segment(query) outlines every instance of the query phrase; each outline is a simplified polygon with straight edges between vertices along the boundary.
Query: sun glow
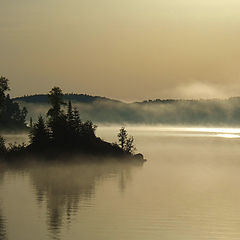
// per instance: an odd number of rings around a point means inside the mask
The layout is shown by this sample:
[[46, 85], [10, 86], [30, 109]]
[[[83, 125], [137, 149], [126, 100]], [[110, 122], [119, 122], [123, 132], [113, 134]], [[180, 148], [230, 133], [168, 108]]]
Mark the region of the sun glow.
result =
[[231, 134], [236, 134], [240, 133], [240, 129], [238, 128], [186, 128], [186, 131], [202, 132], [212, 133], [216, 133]]
[[219, 134], [216, 136], [223, 138], [240, 138], [240, 135], [232, 134]]
[[[228, 128], [206, 127], [184, 127], [162, 126], [133, 126], [130, 125], [126, 127], [130, 132], [134, 131], [139, 133], [148, 135], [149, 133], [153, 134], [157, 136], [163, 136], [170, 137], [168, 136], [189, 137], [205, 137], [226, 138], [232, 139], [236, 138], [240, 138], [240, 128]], [[116, 129], [118, 127], [114, 126], [113, 125], [112, 129]], [[105, 129], [107, 127], [101, 126], [102, 129]]]

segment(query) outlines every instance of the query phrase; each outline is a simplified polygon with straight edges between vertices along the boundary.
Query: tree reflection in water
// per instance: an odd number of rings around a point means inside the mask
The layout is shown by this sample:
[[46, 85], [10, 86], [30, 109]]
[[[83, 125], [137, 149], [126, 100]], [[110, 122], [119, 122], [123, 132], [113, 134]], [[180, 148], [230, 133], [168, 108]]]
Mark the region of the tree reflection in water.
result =
[[[0, 240], [7, 240], [6, 222], [6, 219], [3, 217], [1, 209], [1, 202], [0, 203]], [[4, 176], [4, 169], [1, 165], [0, 163], [0, 184], [2, 183]], [[0, 200], [1, 201], [1, 198]]]
[[131, 172], [134, 167], [139, 166], [138, 164], [126, 163], [122, 163], [115, 161], [114, 162], [100, 163], [75, 163], [77, 162], [61, 163], [57, 162], [53, 163], [43, 163], [29, 168], [30, 178], [36, 191], [36, 198], [40, 206], [44, 201], [46, 202], [48, 214], [47, 219], [48, 227], [51, 234], [54, 239], [59, 239], [60, 232], [62, 227], [67, 224], [71, 224], [72, 219], [77, 213], [81, 202], [91, 205], [91, 200], [95, 192], [96, 183], [105, 178], [113, 177], [119, 179], [119, 189], [123, 192], [127, 184], [126, 184], [131, 178]]
[[1, 210], [0, 212], [0, 240], [7, 240], [6, 223], [5, 219], [1, 214]]

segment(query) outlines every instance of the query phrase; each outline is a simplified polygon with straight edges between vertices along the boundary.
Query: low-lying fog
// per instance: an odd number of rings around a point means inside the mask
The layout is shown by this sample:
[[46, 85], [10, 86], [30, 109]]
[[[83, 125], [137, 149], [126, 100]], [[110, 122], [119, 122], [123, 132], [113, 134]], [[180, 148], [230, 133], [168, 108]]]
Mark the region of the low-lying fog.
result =
[[[146, 125], [126, 125], [124, 124], [129, 134], [135, 136], [139, 135], [144, 136], [154, 136], [165, 137], [169, 136], [178, 137], [209, 137], [232, 138], [240, 138], [240, 128], [226, 127], [214, 127], [194, 126], [190, 126], [186, 127], [182, 126], [150, 125], [152, 126]], [[119, 125], [102, 125], [104, 124], [98, 126], [96, 133], [96, 135], [102, 138], [107, 141], [113, 142], [117, 142], [117, 135], [121, 126]], [[28, 132], [22, 133], [6, 133], [3, 135], [7, 142], [8, 143], [29, 143]]]
[[[91, 119], [94, 123], [101, 124], [105, 123], [114, 124], [120, 124], [124, 123], [133, 124], [153, 124], [178, 125], [182, 124], [192, 125], [225, 126], [223, 125], [232, 126], [240, 126], [240, 98], [236, 97], [237, 98], [202, 100], [162, 100], [148, 101], [137, 103], [127, 103], [115, 101], [104, 101], [100, 100], [89, 103], [73, 102], [73, 106], [77, 108], [80, 112], [83, 120]], [[40, 114], [45, 116], [49, 108], [49, 104], [44, 104], [20, 102], [22, 106], [24, 106], [29, 110], [28, 118], [32, 117], [35, 121]]]
[[[149, 160], [143, 166], [113, 162], [103, 163], [87, 163], [69, 160], [68, 163], [41, 163], [33, 162], [26, 165], [17, 164], [13, 165], [0, 164], [0, 239], [19, 240], [65, 239], [72, 240], [79, 239], [104, 240], [109, 239], [144, 240], [148, 239], [185, 240], [219, 239], [224, 240], [240, 239], [240, 229], [239, 225], [240, 217], [240, 192], [239, 188], [240, 176], [240, 129], [234, 128], [193, 128], [150, 126], [127, 126], [128, 133], [134, 136], [137, 149]], [[115, 142], [120, 126], [98, 126], [97, 135], [108, 141]], [[15, 139], [7, 135], [9, 142]]]

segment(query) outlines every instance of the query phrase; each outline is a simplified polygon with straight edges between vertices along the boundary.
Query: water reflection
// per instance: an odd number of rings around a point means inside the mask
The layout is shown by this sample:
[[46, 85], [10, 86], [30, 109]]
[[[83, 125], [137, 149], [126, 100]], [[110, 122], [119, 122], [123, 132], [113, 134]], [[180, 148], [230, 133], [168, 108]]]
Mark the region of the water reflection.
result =
[[[156, 240], [160, 239], [201, 240], [207, 239], [224, 240], [233, 240], [240, 239], [240, 193], [239, 189], [240, 177], [240, 153], [239, 140], [234, 138], [211, 137], [213, 133], [209, 133], [208, 137], [188, 137], [170, 136], [149, 130], [129, 131], [129, 133], [135, 136], [136, 144], [149, 161], [144, 166], [140, 171], [133, 166], [116, 163], [108, 164], [95, 164], [71, 163], [66, 164], [52, 163], [32, 164], [20, 170], [19, 166], [14, 168], [17, 173], [13, 173], [14, 167], [9, 167], [5, 170], [0, 198], [0, 207], [3, 215], [2, 219], [7, 218], [2, 227], [8, 230], [7, 237], [12, 240], [37, 240], [62, 239], [73, 240], [77, 239], [104, 240], [110, 239], [119, 240], [143, 240], [147, 239]], [[111, 141], [114, 137], [111, 130], [100, 133], [104, 138]], [[229, 130], [220, 130], [226, 134], [232, 134]], [[2, 176], [0, 163], [0, 179]]]
[[6, 222], [4, 217], [2, 215], [0, 210], [0, 240], [7, 240], [6, 226]]
[[[1, 209], [1, 198], [0, 200], [0, 240], [7, 240], [6, 224], [6, 219], [3, 217]], [[4, 176], [3, 174], [4, 170], [3, 172], [3, 168], [0, 164], [0, 184], [2, 183]]]
[[39, 205], [40, 206], [46, 203], [47, 211], [47, 225], [53, 239], [60, 239], [60, 231], [63, 226], [70, 225], [74, 216], [76, 215], [81, 204], [84, 204], [84, 207], [91, 207], [91, 199], [94, 197], [96, 185], [105, 179], [112, 178], [116, 178], [119, 182], [119, 187], [122, 192], [124, 192], [128, 182], [131, 178], [131, 174], [132, 168], [137, 166], [132, 164], [115, 162], [101, 163], [92, 163], [88, 164], [84, 163], [71, 163], [65, 164], [57, 162], [59, 163], [46, 163], [39, 165], [30, 167], [28, 169], [30, 178], [36, 193], [36, 198]]

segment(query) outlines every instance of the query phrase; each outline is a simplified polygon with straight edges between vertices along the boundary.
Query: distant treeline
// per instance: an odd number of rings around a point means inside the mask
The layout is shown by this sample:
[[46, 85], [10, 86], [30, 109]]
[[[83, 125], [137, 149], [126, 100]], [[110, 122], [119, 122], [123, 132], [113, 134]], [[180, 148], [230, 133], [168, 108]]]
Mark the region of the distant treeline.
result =
[[[240, 125], [240, 97], [236, 97], [227, 99], [193, 100], [180, 100], [169, 99], [163, 100], [159, 99], [155, 100], [149, 100], [141, 102], [127, 103], [122, 102], [106, 98], [79, 94], [65, 94], [63, 99], [74, 101], [75, 105], [81, 113], [81, 117], [85, 120], [90, 119], [97, 123], [116, 123], [120, 124], [124, 123], [141, 124], [175, 124], [198, 125]], [[35, 117], [46, 112], [48, 108], [47, 95], [34, 95], [14, 99], [13, 100], [28, 108], [29, 116]]]
[[[109, 101], [118, 102], [117, 100], [107, 99], [109, 98], [98, 96], [93, 96], [85, 94], [78, 94], [72, 93], [68, 93], [63, 95], [63, 100], [67, 102], [68, 101], [77, 102], [88, 103], [92, 103], [96, 101]], [[26, 95], [22, 97], [18, 97], [14, 98], [14, 101], [21, 101], [29, 103], [49, 103], [49, 99], [47, 94], [36, 94], [34, 95]]]

